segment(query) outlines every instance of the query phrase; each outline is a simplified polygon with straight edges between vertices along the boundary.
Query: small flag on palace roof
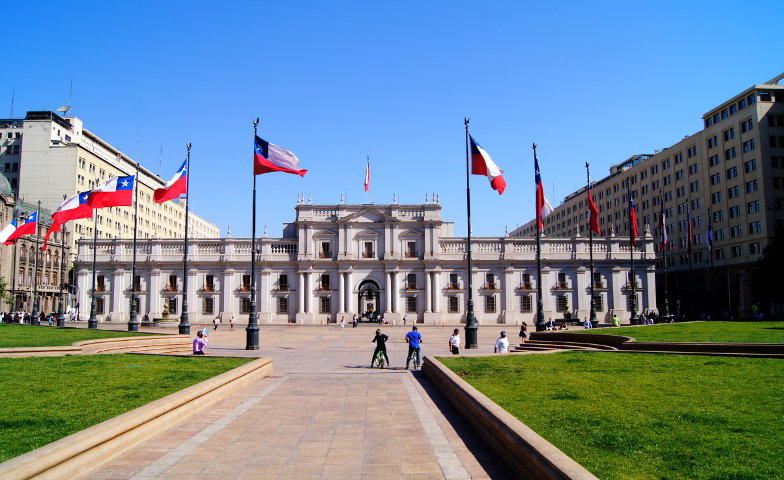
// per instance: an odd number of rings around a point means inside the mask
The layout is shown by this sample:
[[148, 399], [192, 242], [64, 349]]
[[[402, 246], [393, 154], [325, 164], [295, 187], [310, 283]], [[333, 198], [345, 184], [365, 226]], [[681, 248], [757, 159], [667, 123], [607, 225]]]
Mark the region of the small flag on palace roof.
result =
[[93, 208], [100, 208], [118, 206], [133, 206], [133, 192], [135, 180], [135, 176], [122, 176], [120, 177], [113, 177], [93, 189], [88, 198], [88, 204]]
[[15, 231], [17, 227], [17, 221], [15, 217], [9, 224], [0, 231], [0, 243], [7, 245], [12, 245], [15, 241], [8, 241], [8, 239]]
[[544, 195], [544, 190], [537, 158], [534, 152], [535, 168], [536, 198], [536, 217], [538, 229], [541, 231], [543, 228], [543, 224], [542, 220], [547, 217], [552, 213], [553, 209], [551, 205]]
[[93, 208], [87, 203], [90, 195], [91, 191], [85, 191], [66, 199], [56, 210], [52, 216], [53, 222], [49, 230], [45, 235], [42, 250], [46, 250], [49, 237], [54, 232], [59, 230], [63, 224], [72, 220], [88, 218], [92, 218]]
[[365, 177], [364, 186], [364, 191], [368, 191], [369, 190], [370, 176], [370, 166], [369, 159], [368, 159], [366, 167]]
[[36, 231], [38, 219], [38, 210], [28, 215], [22, 225], [18, 226], [13, 233], [11, 233], [4, 243], [7, 244], [13, 244], [16, 239], [24, 235], [36, 234]]
[[632, 245], [636, 244], [636, 239], [638, 235], [638, 223], [636, 213], [635, 205], [633, 199], [630, 199], [629, 215], [630, 229], [630, 240]]
[[589, 226], [592, 231], [598, 234], [602, 233], [601, 232], [599, 218], [599, 211], [597, 207], [592, 198], [591, 189], [589, 188], [587, 192], [588, 196], [588, 200], [587, 201], [590, 214]]
[[256, 175], [273, 172], [282, 172], [301, 175], [303, 178], [307, 171], [299, 168], [299, 160], [292, 152], [270, 143], [255, 135], [254, 148], [254, 175]]
[[156, 189], [153, 196], [156, 203], [163, 203], [169, 200], [179, 198], [182, 194], [187, 193], [187, 160], [185, 160], [177, 172], [169, 182], [167, 182], [165, 187]]
[[488, 177], [491, 187], [502, 195], [507, 185], [503, 176], [503, 170], [498, 167], [493, 161], [487, 152], [469, 135], [471, 152], [471, 162], [472, 166], [471, 173], [477, 175], [484, 175]]

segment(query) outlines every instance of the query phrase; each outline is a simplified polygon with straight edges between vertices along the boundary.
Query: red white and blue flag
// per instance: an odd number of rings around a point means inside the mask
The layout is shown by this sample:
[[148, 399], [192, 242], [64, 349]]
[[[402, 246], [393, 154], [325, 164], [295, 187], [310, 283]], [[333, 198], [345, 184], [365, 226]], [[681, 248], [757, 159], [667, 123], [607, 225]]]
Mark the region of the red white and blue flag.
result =
[[635, 206], [633, 199], [630, 198], [629, 207], [630, 236], [630, 241], [633, 246], [636, 242], [636, 239], [638, 235], [638, 225]]
[[282, 172], [300, 175], [304, 177], [307, 171], [299, 168], [299, 159], [291, 152], [268, 142], [255, 135], [254, 148], [254, 175], [256, 175], [273, 172]]
[[370, 166], [369, 159], [368, 157], [365, 175], [364, 186], [364, 191], [368, 191], [369, 190], [370, 180]]
[[484, 175], [488, 177], [491, 187], [500, 194], [503, 193], [507, 185], [503, 176], [503, 170], [498, 167], [493, 161], [487, 152], [469, 135], [471, 151], [472, 174], [479, 175]]
[[0, 243], [7, 245], [11, 245], [15, 243], [14, 241], [8, 241], [8, 238], [14, 233], [17, 228], [17, 222], [15, 217], [9, 224], [0, 231]]
[[24, 235], [37, 234], [38, 210], [28, 215], [22, 225], [18, 226], [13, 233], [11, 233], [4, 243], [8, 245], [15, 243], [16, 239]]
[[153, 197], [156, 203], [163, 203], [169, 200], [178, 198], [183, 194], [187, 193], [187, 160], [185, 160], [177, 172], [170, 181], [166, 183], [166, 186], [155, 190]]
[[664, 252], [668, 244], [668, 240], [666, 222], [666, 218], [663, 206], [659, 216], [660, 247], [660, 251]]
[[598, 234], [601, 234], [601, 231], [599, 217], [599, 211], [596, 205], [593, 200], [591, 190], [589, 187], [588, 192], [588, 198], [587, 202], [590, 213], [589, 226], [590, 230]]
[[544, 195], [544, 190], [537, 158], [534, 151], [535, 169], [536, 197], [536, 219], [538, 228], [541, 232], [543, 228], [543, 219], [550, 215], [553, 210], [549, 202]]
[[91, 191], [85, 191], [66, 199], [56, 210], [52, 215], [53, 223], [49, 230], [45, 235], [42, 250], [46, 250], [49, 237], [54, 232], [59, 230], [63, 224], [69, 221], [79, 219], [92, 218], [93, 213], [93, 209], [88, 203], [88, 201]]
[[133, 206], [133, 195], [135, 180], [135, 176], [123, 176], [121, 177], [113, 177], [93, 189], [88, 198], [88, 204], [93, 208], [99, 208], [119, 206]]

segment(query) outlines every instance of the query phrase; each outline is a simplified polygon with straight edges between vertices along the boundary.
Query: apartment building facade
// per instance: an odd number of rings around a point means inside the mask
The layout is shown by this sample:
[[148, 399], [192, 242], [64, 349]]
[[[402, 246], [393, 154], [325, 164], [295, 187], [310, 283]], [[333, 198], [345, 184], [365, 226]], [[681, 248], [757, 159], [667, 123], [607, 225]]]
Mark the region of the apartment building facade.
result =
[[[612, 167], [609, 175], [592, 183], [592, 196], [598, 208], [602, 233], [628, 239], [630, 228], [628, 219], [629, 197], [633, 198], [640, 232], [648, 225], [658, 243], [663, 242], [663, 233], [658, 226], [659, 212], [664, 211], [667, 248], [657, 253], [659, 306], [663, 306], [665, 261], [667, 273], [667, 295], [671, 312], [718, 317], [750, 315], [753, 304], [766, 301], [754, 297], [752, 290], [752, 271], [778, 227], [784, 226], [784, 87], [784, 73], [763, 84], [754, 85], [723, 102], [702, 116], [703, 130], [686, 137], [669, 147], [651, 154], [636, 155]], [[587, 186], [567, 196], [544, 222], [544, 235], [554, 237], [569, 237], [588, 228]], [[535, 236], [534, 220], [511, 232], [511, 236], [517, 238]], [[709, 222], [712, 230], [712, 249], [707, 242]], [[778, 307], [766, 305], [765, 311], [779, 311]]]
[[[408, 321], [434, 325], [465, 323], [468, 290], [466, 238], [454, 237], [454, 223], [442, 221], [440, 204], [386, 205], [313, 205], [302, 202], [296, 206], [296, 221], [285, 225], [281, 238], [257, 238], [257, 305], [261, 324], [318, 324], [339, 321], [340, 316], [383, 314], [386, 321], [400, 322], [405, 315]], [[541, 282], [545, 316], [557, 319], [586, 317], [590, 308], [590, 286], [593, 281], [599, 320], [607, 322], [614, 313], [628, 323], [632, 296], [627, 269], [620, 267], [631, 252], [621, 239], [607, 238], [595, 243], [595, 277], [590, 277], [588, 238], [547, 239], [543, 243], [544, 260]], [[137, 276], [131, 279], [132, 242], [100, 240], [97, 247], [96, 302], [99, 321], [128, 322], [131, 287], [137, 293], [139, 312], [152, 319], [161, 317], [165, 308], [174, 317], [181, 315], [183, 296], [183, 242], [166, 239], [143, 239], [137, 246]], [[472, 283], [476, 317], [482, 325], [535, 323], [538, 283], [534, 240], [505, 237], [473, 238], [472, 243]], [[188, 293], [189, 317], [192, 323], [210, 322], [216, 315], [232, 315], [244, 322], [250, 306], [251, 239], [196, 239], [189, 242]], [[655, 303], [653, 238], [647, 234], [634, 249], [638, 262], [635, 279], [638, 312]], [[81, 319], [88, 317], [92, 284], [92, 242], [80, 239], [76, 266]]]

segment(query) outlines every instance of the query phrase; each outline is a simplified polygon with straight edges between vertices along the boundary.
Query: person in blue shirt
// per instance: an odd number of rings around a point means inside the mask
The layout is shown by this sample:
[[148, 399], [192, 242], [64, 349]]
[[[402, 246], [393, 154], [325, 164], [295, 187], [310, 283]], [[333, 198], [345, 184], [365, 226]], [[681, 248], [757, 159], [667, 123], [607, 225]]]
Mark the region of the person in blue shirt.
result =
[[422, 335], [417, 331], [418, 329], [416, 325], [414, 325], [411, 331], [406, 334], [405, 339], [409, 346], [406, 365], [406, 369], [408, 370], [411, 359], [415, 351], [421, 364], [420, 345], [423, 342]]

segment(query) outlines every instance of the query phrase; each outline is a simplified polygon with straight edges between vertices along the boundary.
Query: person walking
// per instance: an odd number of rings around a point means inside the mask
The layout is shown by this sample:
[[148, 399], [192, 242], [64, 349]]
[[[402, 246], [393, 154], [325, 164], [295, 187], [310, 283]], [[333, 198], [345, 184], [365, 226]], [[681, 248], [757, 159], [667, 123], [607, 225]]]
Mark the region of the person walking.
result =
[[342, 328], [346, 327], [345, 326], [345, 322], [344, 317], [341, 317], [340, 326]]
[[519, 334], [521, 345], [523, 345], [526, 341], [528, 336], [527, 333], [527, 324], [526, 322], [522, 322]]
[[500, 336], [497, 340], [494, 347], [494, 353], [508, 353], [509, 346], [509, 342], [505, 331], [501, 331]]
[[459, 333], [459, 329], [455, 328], [453, 333], [449, 339], [449, 346], [450, 350], [453, 355], [459, 355], [459, 350], [461, 346], [461, 341]]
[[218, 327], [218, 322], [219, 316], [217, 316], [213, 319], [214, 331], [217, 331]]
[[371, 368], [372, 368], [379, 352], [383, 352], [383, 355], [388, 365], [390, 364], [386, 349], [385, 343], [388, 339], [388, 335], [382, 334], [380, 329], [376, 329], [375, 336], [371, 342], [376, 343], [376, 348], [375, 348], [371, 362]]
[[230, 331], [234, 331], [235, 323], [235, 316], [232, 312], [230, 318]]
[[407, 315], [404, 314], [402, 321], [403, 319], [403, 324], [405, 327], [407, 320]]

